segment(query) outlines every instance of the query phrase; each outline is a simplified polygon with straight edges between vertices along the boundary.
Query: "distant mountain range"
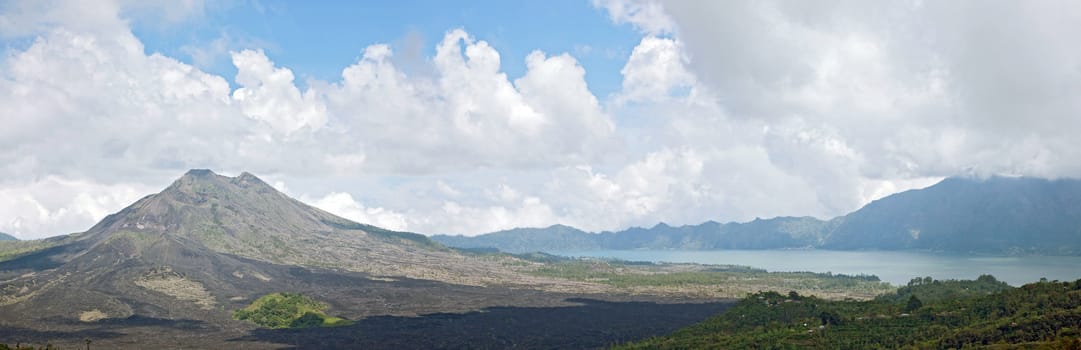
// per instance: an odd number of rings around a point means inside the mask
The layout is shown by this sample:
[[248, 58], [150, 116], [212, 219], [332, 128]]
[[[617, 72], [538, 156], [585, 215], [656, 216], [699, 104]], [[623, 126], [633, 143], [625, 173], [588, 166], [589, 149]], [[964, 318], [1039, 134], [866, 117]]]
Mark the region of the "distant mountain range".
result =
[[781, 217], [741, 223], [719, 223], [711, 221], [700, 224], [675, 227], [661, 223], [651, 228], [633, 228], [616, 232], [589, 233], [572, 227], [557, 225], [546, 228], [524, 228], [501, 231], [473, 237], [438, 235], [431, 238], [448, 246], [467, 248], [493, 248], [513, 252], [619, 249], [685, 249], [690, 250], [815, 248], [845, 250], [920, 250], [965, 253], [1081, 255], [1081, 180], [992, 177], [987, 179], [964, 178], [948, 178], [928, 188], [902, 192], [872, 202], [852, 213], [825, 221], [810, 217]]
[[7, 240], [19, 240], [13, 236], [10, 235], [2, 232], [0, 232], [0, 241]]

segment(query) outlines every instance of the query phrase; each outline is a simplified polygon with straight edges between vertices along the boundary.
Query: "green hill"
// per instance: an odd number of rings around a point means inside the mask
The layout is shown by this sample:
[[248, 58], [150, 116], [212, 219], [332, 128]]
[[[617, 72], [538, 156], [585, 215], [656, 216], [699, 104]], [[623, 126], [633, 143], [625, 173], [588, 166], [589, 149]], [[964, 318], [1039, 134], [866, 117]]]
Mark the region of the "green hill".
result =
[[959, 348], [966, 347], [1011, 348], [1022, 346], [1033, 348], [1081, 348], [1078, 331], [1081, 327], [1081, 280], [1070, 282], [1040, 282], [1013, 288], [1004, 285], [987, 275], [975, 281], [933, 281], [928, 278], [910, 284], [896, 293], [868, 301], [830, 301], [794, 294], [784, 295], [773, 292], [762, 292], [750, 295], [722, 314], [668, 336], [620, 346], [629, 349], [747, 348], [793, 349]]

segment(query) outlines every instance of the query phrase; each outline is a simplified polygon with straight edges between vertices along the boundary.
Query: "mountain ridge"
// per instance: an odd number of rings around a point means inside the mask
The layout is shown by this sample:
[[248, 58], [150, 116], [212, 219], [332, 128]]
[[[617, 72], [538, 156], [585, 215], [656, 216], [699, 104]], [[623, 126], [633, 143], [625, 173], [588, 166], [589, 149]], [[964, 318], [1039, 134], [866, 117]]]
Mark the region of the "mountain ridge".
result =
[[[809, 217], [780, 217], [742, 222], [719, 223], [711, 220], [697, 225], [672, 226], [660, 223], [650, 228], [633, 227], [624, 230], [590, 233], [567, 226], [559, 226], [560, 239], [552, 239], [546, 229], [512, 229], [472, 237], [437, 235], [431, 238], [449, 246], [467, 248], [495, 248], [512, 252], [547, 251], [650, 249], [685, 249], [689, 250], [818, 248], [844, 250], [920, 250], [969, 253], [1081, 255], [1081, 208], [1075, 199], [1081, 198], [1081, 180], [992, 177], [982, 179], [951, 177], [926, 188], [903, 191], [871, 202], [851, 213], [826, 220]], [[1033, 233], [1048, 240], [1031, 240]], [[521, 237], [528, 232], [539, 236], [527, 238]]]

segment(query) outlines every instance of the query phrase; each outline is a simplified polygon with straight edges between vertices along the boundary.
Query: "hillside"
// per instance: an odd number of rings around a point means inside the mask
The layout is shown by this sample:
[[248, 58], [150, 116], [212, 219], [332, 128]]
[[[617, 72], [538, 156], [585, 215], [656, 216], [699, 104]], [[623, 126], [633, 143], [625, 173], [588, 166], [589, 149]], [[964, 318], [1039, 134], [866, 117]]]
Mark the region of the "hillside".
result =
[[[230, 315], [225, 305], [237, 305], [266, 293], [313, 288], [323, 295], [332, 291], [328, 286], [308, 285], [322, 268], [332, 268], [322, 273], [339, 274], [342, 281], [357, 279], [354, 272], [383, 279], [416, 278], [465, 285], [513, 286], [544, 289], [588, 289], [588, 284], [527, 275], [504, 267], [509, 257], [475, 258], [447, 248], [420, 235], [385, 230], [348, 221], [289, 198], [249, 173], [227, 178], [207, 170], [192, 170], [161, 192], [143, 198], [123, 210], [108, 216], [86, 232], [35, 241], [4, 242], [0, 256], [0, 321], [26, 317], [45, 319], [55, 317], [88, 321], [136, 316], [226, 322]], [[422, 287], [398, 296], [427, 293]], [[382, 298], [379, 291], [370, 296]]]
[[19, 240], [13, 236], [10, 235], [2, 232], [0, 232], [0, 241], [10, 241]]
[[666, 336], [621, 346], [630, 349], [751, 348], [867, 349], [872, 348], [1017, 348], [1052, 348], [1071, 349], [1081, 347], [1078, 330], [1081, 326], [1081, 280], [1070, 282], [1042, 282], [1011, 288], [995, 281], [994, 277], [984, 276], [976, 281], [937, 281], [917, 279], [897, 293], [869, 301], [828, 301], [791, 293], [787, 295], [772, 292], [758, 293], [749, 296], [727, 311], [706, 321]]
[[822, 247], [833, 249], [922, 249], [939, 251], [1029, 253], [1068, 255], [1081, 255], [1081, 181], [1069, 179], [1054, 180], [996, 177], [982, 180], [950, 178], [928, 188], [903, 192], [873, 202], [843, 217], [840, 225], [828, 235]]
[[987, 179], [949, 178], [928, 188], [898, 193], [872, 202], [855, 212], [826, 221], [808, 217], [781, 217], [741, 223], [706, 223], [676, 227], [660, 224], [650, 228], [633, 228], [617, 232], [589, 233], [570, 227], [559, 225], [542, 229], [513, 229], [473, 237], [435, 236], [431, 238], [449, 246], [473, 248], [495, 248], [511, 252], [613, 249], [684, 249], [689, 250], [802, 248], [896, 250], [907, 249], [967, 253], [1081, 255], [1081, 180], [1066, 179], [1052, 180], [1025, 178], [992, 177]]

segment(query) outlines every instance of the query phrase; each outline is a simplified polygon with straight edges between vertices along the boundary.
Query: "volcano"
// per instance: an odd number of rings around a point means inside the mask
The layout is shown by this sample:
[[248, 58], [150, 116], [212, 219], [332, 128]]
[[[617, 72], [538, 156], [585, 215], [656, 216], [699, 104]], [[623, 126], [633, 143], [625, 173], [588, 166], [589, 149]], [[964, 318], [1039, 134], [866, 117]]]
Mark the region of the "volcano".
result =
[[[227, 324], [231, 311], [263, 293], [304, 289], [327, 295], [334, 286], [353, 281], [349, 288], [381, 281], [397, 281], [401, 279], [434, 281], [457, 286], [510, 286], [546, 289], [570, 289], [582, 287], [570, 282], [526, 276], [505, 268], [498, 259], [481, 259], [449, 249], [418, 234], [392, 231], [350, 221], [290, 198], [248, 172], [232, 178], [206, 170], [191, 170], [163, 191], [141, 199], [117, 213], [110, 215], [85, 232], [40, 241], [43, 249], [0, 263], [0, 319], [62, 319], [83, 322], [134, 317], [197, 320]], [[410, 292], [424, 293], [421, 287]]]

